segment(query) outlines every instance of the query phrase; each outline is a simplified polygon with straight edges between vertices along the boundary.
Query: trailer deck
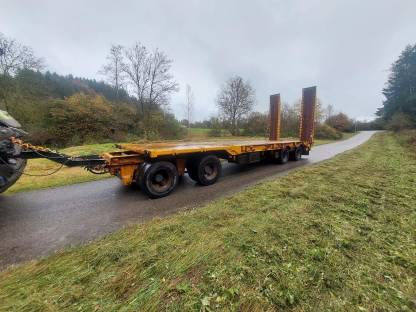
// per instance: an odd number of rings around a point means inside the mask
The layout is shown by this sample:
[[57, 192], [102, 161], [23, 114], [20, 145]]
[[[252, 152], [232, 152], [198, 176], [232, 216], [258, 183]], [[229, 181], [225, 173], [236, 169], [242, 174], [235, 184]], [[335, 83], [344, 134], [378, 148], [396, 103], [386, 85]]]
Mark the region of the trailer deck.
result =
[[[255, 163], [265, 159], [272, 159], [279, 163], [284, 163], [290, 159], [297, 160], [302, 156], [309, 153], [311, 145], [296, 139], [288, 139], [278, 140], [226, 140], [202, 142], [167, 142], [140, 144], [131, 143], [117, 145], [121, 150], [117, 152], [105, 153], [101, 156], [106, 160], [106, 168], [111, 174], [119, 177], [125, 186], [135, 183], [140, 185], [150, 197], [157, 198], [157, 188], [161, 189], [160, 193], [164, 194], [165, 189], [162, 185], [176, 185], [174, 179], [187, 173], [194, 180], [200, 184], [207, 185], [215, 183], [221, 173], [221, 164], [218, 159], [224, 159], [230, 162], [241, 164]], [[153, 178], [145, 179], [146, 170], [159, 165], [166, 167], [155, 171]]]
[[130, 151], [151, 158], [156, 158], [164, 156], [178, 156], [196, 153], [215, 152], [226, 152], [228, 155], [233, 156], [248, 152], [258, 152], [279, 149], [284, 147], [293, 148], [300, 146], [303, 143], [298, 139], [286, 138], [288, 139], [276, 140], [272, 141], [268, 140], [221, 140], [217, 141], [191, 142], [167, 142], [137, 144], [133, 143], [116, 145], [117, 147], [123, 150]]

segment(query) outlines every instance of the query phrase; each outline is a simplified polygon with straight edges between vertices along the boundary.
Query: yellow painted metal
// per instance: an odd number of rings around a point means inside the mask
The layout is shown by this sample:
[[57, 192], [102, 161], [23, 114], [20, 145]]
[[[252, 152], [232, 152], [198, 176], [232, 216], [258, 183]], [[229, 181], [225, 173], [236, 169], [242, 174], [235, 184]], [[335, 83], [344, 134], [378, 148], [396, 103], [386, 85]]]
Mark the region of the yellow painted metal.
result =
[[303, 143], [297, 139], [285, 139], [280, 141], [258, 140], [237, 141], [233, 140], [224, 140], [209, 142], [174, 142], [160, 143], [138, 144], [131, 143], [119, 145], [119, 148], [136, 153], [145, 157], [156, 158], [166, 156], [178, 156], [196, 153], [213, 152], [224, 152], [231, 156], [236, 156], [244, 153], [253, 152], [259, 152], [273, 150], [277, 150], [288, 147], [289, 148], [295, 148]]
[[101, 156], [105, 159], [107, 168], [110, 174], [117, 176], [121, 179], [123, 184], [127, 186], [128, 185], [132, 184], [135, 178], [136, 171], [137, 171], [140, 165], [144, 160], [142, 156], [136, 153], [132, 153], [128, 151], [121, 151], [119, 152], [103, 153]]
[[111, 166], [132, 165], [139, 164], [143, 162], [143, 156], [136, 153], [136, 152], [125, 151], [121, 151], [119, 152], [110, 152], [104, 153], [100, 156], [105, 159], [107, 163], [113, 165]]
[[[117, 146], [124, 151], [105, 153], [101, 155], [106, 161], [106, 166], [110, 174], [117, 176], [121, 179], [124, 185], [129, 185], [134, 182], [136, 173], [141, 163], [148, 159], [153, 159], [161, 157], [167, 157], [175, 159], [179, 174], [184, 175], [186, 164], [186, 158], [182, 158], [193, 154], [210, 152], [215, 153], [222, 153], [230, 161], [235, 161], [238, 155], [254, 152], [260, 152], [275, 151], [288, 148], [292, 149], [304, 144], [297, 139], [285, 139], [280, 141], [260, 140], [246, 140], [242, 141], [230, 140], [226, 140], [203, 142], [168, 142], [141, 144], [129, 143], [131, 144], [121, 144]], [[310, 148], [309, 144], [304, 146]]]
[[125, 186], [131, 185], [133, 183], [134, 179], [135, 173], [138, 167], [138, 165], [124, 165], [119, 168], [119, 176]]

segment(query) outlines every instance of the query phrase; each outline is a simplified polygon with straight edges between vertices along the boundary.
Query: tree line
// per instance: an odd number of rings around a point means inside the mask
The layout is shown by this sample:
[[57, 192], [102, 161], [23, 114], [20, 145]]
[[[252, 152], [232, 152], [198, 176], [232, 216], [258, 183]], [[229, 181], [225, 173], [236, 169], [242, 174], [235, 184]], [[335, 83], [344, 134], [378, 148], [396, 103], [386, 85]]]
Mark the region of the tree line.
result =
[[45, 61], [35, 55], [32, 49], [0, 33], [0, 108], [7, 110], [18, 120], [30, 134], [30, 140], [37, 144], [61, 146], [97, 142], [129, 140], [135, 138], [160, 139], [174, 139], [182, 137], [185, 132], [173, 114], [165, 108], [170, 94], [176, 91], [178, 86], [170, 72], [172, 61], [162, 52], [156, 49], [150, 53], [143, 45], [136, 43], [130, 49], [112, 45], [105, 65], [100, 72], [107, 78], [107, 82], [75, 77], [71, 75], [64, 76], [46, 71]]
[[[191, 126], [197, 128], [211, 128], [211, 136], [217, 136], [222, 134], [221, 129], [227, 129], [231, 135], [256, 136], [268, 137], [269, 116], [268, 112], [259, 112], [254, 110], [255, 102], [255, 91], [248, 80], [244, 80], [241, 76], [235, 76], [228, 79], [222, 86], [218, 94], [216, 102], [219, 112], [218, 116], [199, 122], [192, 123]], [[342, 137], [342, 132], [351, 132], [356, 131], [357, 123], [342, 112], [335, 113], [334, 107], [331, 105], [324, 107], [318, 98], [316, 113], [316, 137], [326, 139], [338, 139]], [[299, 128], [301, 104], [300, 99], [293, 104], [283, 103], [281, 111], [281, 133], [282, 137], [297, 137], [299, 134]], [[184, 119], [181, 123], [189, 125], [189, 120]]]
[[[342, 132], [348, 132], [360, 130], [378, 130], [385, 129], [397, 131], [404, 129], [416, 128], [416, 44], [407, 46], [402, 52], [397, 60], [392, 64], [386, 85], [382, 92], [385, 98], [380, 109], [375, 113], [378, 117], [371, 121], [361, 121], [353, 120], [342, 112], [334, 113], [334, 108], [331, 104], [324, 108], [318, 99], [317, 112], [316, 138], [338, 138], [342, 136]], [[268, 113], [252, 111], [255, 99], [254, 90], [248, 81], [244, 81], [241, 77], [237, 76], [228, 80], [220, 90], [217, 100], [217, 105], [219, 109], [219, 116], [198, 123], [194, 123], [193, 127], [208, 127], [213, 129], [212, 133], [216, 135], [221, 132], [217, 130], [222, 127], [228, 128], [231, 134], [236, 135], [242, 134], [246, 135], [267, 136]], [[300, 103], [299, 101], [292, 105], [282, 104], [282, 136], [298, 136]]]
[[[173, 114], [169, 113], [166, 108], [171, 94], [178, 91], [178, 84], [171, 73], [172, 60], [163, 52], [158, 49], [150, 50], [139, 42], [127, 47], [120, 45], [111, 45], [105, 63], [99, 71], [105, 78], [106, 82], [70, 76], [64, 76], [44, 70], [46, 66], [44, 60], [36, 56], [31, 48], [20, 44], [13, 39], [0, 34], [0, 105], [18, 119], [31, 134], [30, 140], [35, 143], [60, 146], [95, 142], [128, 140], [134, 138], [160, 139], [181, 138], [186, 133]], [[224, 82], [219, 91], [216, 99], [219, 115], [207, 122], [214, 136], [221, 134], [221, 129], [226, 129], [233, 135], [267, 135], [268, 118], [267, 114], [253, 111], [256, 102], [255, 91], [250, 82], [239, 76], [233, 76]], [[300, 103], [293, 105], [284, 104], [282, 113], [283, 135], [297, 137]], [[186, 127], [190, 128], [195, 99], [191, 87], [186, 85], [185, 113], [187, 121], [182, 124]], [[333, 129], [342, 131], [351, 126], [341, 126], [335, 117], [330, 117], [335, 120]]]
[[382, 106], [377, 112], [381, 122], [385, 124], [387, 128], [395, 131], [410, 128], [416, 128], [416, 44], [414, 45], [408, 45], [402, 52], [396, 61], [391, 65], [389, 77], [385, 87], [382, 92], [385, 98]]
[[[20, 121], [31, 134], [30, 140], [35, 143], [60, 146], [96, 142], [129, 140], [135, 138], [158, 139], [174, 139], [181, 138], [186, 134], [185, 127], [197, 127], [210, 128], [212, 135], [220, 135], [223, 128], [233, 135], [268, 136], [268, 114], [254, 110], [256, 99], [255, 91], [250, 82], [237, 75], [226, 80], [220, 88], [216, 99], [219, 115], [201, 122], [191, 122], [196, 100], [191, 87], [187, 84], [184, 105], [185, 119], [180, 124], [167, 108], [170, 96], [180, 88], [171, 72], [173, 61], [162, 51], [158, 49], [150, 50], [139, 42], [127, 47], [113, 44], [99, 73], [105, 77], [105, 82], [68, 75], [61, 75], [47, 71], [44, 59], [36, 56], [32, 49], [0, 33], [0, 108], [7, 110]], [[377, 113], [379, 118], [371, 122], [356, 122], [343, 113], [335, 113], [332, 105], [324, 107], [319, 100], [317, 111], [317, 137], [326, 138], [338, 138], [346, 131], [377, 129], [385, 127], [393, 130], [416, 126], [416, 46], [407, 46], [397, 61], [393, 63], [388, 81], [383, 92], [386, 99]], [[282, 136], [298, 136], [300, 100], [291, 105], [282, 103]]]
[[[416, 44], [407, 46], [402, 52], [397, 60], [392, 64], [389, 77], [385, 88], [381, 91], [385, 98], [380, 109], [375, 113], [378, 117], [371, 121], [358, 121], [350, 118], [343, 112], [334, 113], [334, 108], [331, 104], [324, 108], [318, 99], [317, 114], [316, 137], [321, 138], [335, 139], [341, 137], [343, 132], [349, 132], [363, 130], [380, 130], [385, 129], [397, 131], [404, 129], [416, 128]], [[240, 76], [230, 78], [222, 87], [217, 98], [217, 104], [220, 114], [205, 121], [193, 123], [193, 127], [207, 127], [212, 129], [213, 135], [219, 135], [219, 128], [227, 128], [234, 135], [246, 135], [267, 136], [268, 113], [253, 111], [255, 99], [254, 90], [248, 81], [244, 81]], [[300, 100], [292, 105], [283, 102], [282, 109], [282, 136], [297, 136], [299, 127]]]

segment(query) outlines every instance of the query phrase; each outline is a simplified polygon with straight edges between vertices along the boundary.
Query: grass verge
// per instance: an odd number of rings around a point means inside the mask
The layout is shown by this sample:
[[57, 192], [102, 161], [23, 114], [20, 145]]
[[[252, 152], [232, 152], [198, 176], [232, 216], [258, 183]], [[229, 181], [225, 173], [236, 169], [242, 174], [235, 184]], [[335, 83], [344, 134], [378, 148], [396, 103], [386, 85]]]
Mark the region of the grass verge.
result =
[[[49, 160], [41, 159], [35, 159], [29, 160], [25, 172], [15, 185], [8, 189], [5, 194], [12, 194], [17, 192], [34, 190], [92, 181], [101, 180], [112, 176], [108, 174], [100, 175], [95, 175], [81, 168], [73, 167], [74, 168], [63, 167], [58, 172], [51, 175], [41, 176], [53, 172], [61, 166]], [[116, 150], [113, 143], [107, 143], [105, 144], [96, 144], [72, 147], [61, 150], [64, 153], [70, 155], [77, 155], [98, 154], [109, 151]], [[230, 138], [237, 139], [247, 140], [247, 137], [233, 137], [229, 136], [218, 138], [208, 137], [209, 129], [191, 128], [193, 135], [187, 139], [196, 140], [207, 140], [230, 139]], [[334, 142], [333, 140], [316, 140], [315, 145], [319, 145]], [[350, 137], [354, 134], [344, 134], [343, 140]]]
[[290, 175], [276, 180], [259, 184], [244, 191], [201, 208], [165, 219], [132, 226], [85, 246], [61, 252], [38, 262], [32, 262], [0, 273], [0, 310], [38, 311], [49, 310], [113, 311], [162, 310], [231, 310], [252, 311], [275, 310], [310, 311], [373, 311], [414, 310], [416, 306], [416, 195], [414, 188], [416, 181], [416, 157], [406, 141], [385, 133], [377, 135], [361, 147], [314, 166], [301, 169]]

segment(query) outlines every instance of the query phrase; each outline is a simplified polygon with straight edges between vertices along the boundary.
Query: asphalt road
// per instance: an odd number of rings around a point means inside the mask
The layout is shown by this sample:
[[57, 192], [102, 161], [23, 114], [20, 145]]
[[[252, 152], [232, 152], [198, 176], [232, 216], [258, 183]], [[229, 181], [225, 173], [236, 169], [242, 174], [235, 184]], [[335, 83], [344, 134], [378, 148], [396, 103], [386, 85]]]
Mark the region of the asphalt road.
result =
[[374, 132], [362, 132], [347, 140], [315, 147], [308, 156], [297, 162], [290, 162], [284, 165], [264, 164], [241, 166], [233, 164], [225, 164], [222, 178], [216, 184], [206, 187], [199, 187], [186, 176], [171, 196], [155, 200], [150, 200], [136, 189], [122, 186], [119, 180], [115, 178], [92, 182], [71, 185], [57, 188], [21, 193], [9, 196], [0, 196], [0, 270], [13, 264], [44, 256], [65, 247], [84, 243], [116, 230], [128, 224], [143, 222], [155, 217], [161, 217], [172, 214], [180, 210], [191, 208], [203, 203], [240, 190], [263, 179], [286, 174], [296, 168], [321, 161], [353, 148], [365, 142], [372, 136]]

